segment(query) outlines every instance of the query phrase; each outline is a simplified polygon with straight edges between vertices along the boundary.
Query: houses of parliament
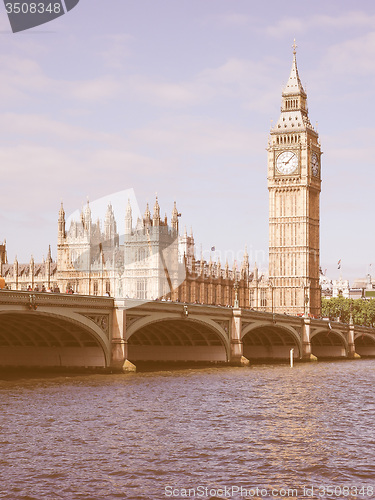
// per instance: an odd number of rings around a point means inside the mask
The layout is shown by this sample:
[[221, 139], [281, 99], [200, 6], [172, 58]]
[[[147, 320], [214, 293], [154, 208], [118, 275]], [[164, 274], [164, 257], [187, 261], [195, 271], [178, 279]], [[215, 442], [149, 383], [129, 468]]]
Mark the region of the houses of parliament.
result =
[[66, 227], [65, 212], [62, 204], [58, 216], [57, 260], [52, 261], [51, 248], [42, 263], [35, 263], [32, 257], [28, 264], [7, 263], [6, 244], [0, 245], [1, 274], [8, 288], [15, 290], [42, 290], [94, 295], [106, 295], [144, 300], [166, 300], [247, 308], [278, 313], [320, 315], [319, 256], [319, 240], [321, 173], [321, 149], [317, 131], [311, 125], [308, 114], [307, 97], [299, 76], [294, 45], [292, 66], [289, 78], [283, 92], [280, 118], [271, 129], [268, 142], [267, 174], [269, 195], [269, 272], [261, 275], [254, 262], [251, 269], [246, 249], [242, 261], [230, 269], [228, 263], [197, 258], [193, 234], [180, 233], [178, 211], [175, 203], [168, 223], [167, 217], [161, 219], [159, 202], [157, 197], [151, 211], [148, 204], [142, 218], [133, 221], [131, 204], [127, 203], [125, 220], [116, 222], [113, 207], [109, 204], [103, 223], [93, 221], [89, 201], [80, 214], [80, 218]]

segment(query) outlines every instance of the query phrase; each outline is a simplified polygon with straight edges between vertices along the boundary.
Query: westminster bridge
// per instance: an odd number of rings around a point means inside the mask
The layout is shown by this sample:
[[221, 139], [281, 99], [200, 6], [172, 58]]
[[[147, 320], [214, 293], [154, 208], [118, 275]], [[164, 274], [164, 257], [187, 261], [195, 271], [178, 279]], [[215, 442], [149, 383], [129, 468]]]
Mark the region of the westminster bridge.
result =
[[268, 313], [247, 309], [159, 301], [139, 302], [128, 299], [117, 300], [107, 297], [13, 291], [0, 291], [0, 367], [86, 367], [120, 371], [130, 364], [160, 362], [212, 362], [239, 365], [261, 360], [280, 361], [289, 359], [291, 348], [295, 360], [308, 361], [313, 359], [344, 358], [375, 356], [375, 329], [310, 318]]

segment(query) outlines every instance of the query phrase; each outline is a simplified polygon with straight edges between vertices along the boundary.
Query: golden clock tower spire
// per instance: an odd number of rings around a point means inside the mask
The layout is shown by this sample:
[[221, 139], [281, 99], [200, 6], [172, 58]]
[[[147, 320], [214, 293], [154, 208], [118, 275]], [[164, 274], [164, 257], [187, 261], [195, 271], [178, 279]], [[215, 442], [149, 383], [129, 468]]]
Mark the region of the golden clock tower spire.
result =
[[272, 311], [277, 312], [285, 312], [291, 314], [305, 314], [320, 315], [319, 258], [319, 199], [321, 187], [321, 173], [320, 166], [321, 152], [318, 134], [311, 125], [308, 115], [307, 98], [299, 76], [296, 58], [296, 45], [294, 40], [292, 67], [288, 81], [282, 93], [282, 105], [280, 118], [270, 132], [268, 152], [269, 225], [269, 278], [272, 291]]

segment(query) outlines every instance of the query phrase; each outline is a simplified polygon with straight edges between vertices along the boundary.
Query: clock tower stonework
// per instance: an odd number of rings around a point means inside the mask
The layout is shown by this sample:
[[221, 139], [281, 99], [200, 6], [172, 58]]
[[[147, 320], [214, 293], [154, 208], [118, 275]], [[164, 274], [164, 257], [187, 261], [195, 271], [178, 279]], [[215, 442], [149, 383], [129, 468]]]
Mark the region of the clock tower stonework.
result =
[[269, 226], [269, 278], [271, 306], [273, 312], [293, 314], [308, 314], [320, 316], [321, 298], [319, 282], [319, 242], [321, 174], [321, 152], [318, 134], [311, 124], [308, 116], [307, 97], [299, 77], [296, 59], [296, 47], [294, 43], [292, 68], [288, 81], [282, 93], [282, 104], [280, 118], [270, 132], [268, 151]]

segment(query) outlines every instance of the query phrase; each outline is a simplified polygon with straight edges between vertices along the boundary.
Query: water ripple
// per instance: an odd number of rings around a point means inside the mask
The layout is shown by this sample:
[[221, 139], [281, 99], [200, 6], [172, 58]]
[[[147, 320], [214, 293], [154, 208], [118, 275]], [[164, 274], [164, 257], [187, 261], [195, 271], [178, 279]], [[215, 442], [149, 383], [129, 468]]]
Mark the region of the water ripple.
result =
[[[165, 498], [165, 487], [184, 488], [214, 488], [235, 486], [269, 488], [297, 488], [301, 499], [303, 487], [338, 486], [374, 487], [374, 439], [373, 425], [375, 408], [374, 381], [374, 360], [341, 363], [320, 363], [297, 365], [292, 371], [289, 367], [260, 365], [247, 369], [229, 368], [140, 373], [128, 375], [97, 375], [10, 380], [0, 380], [0, 464], [2, 472], [0, 498], [12, 500], [76, 500], [126, 499], [157, 500]], [[329, 498], [316, 492], [309, 498]], [[356, 498], [364, 500], [375, 497], [368, 495]], [[356, 495], [341, 496], [350, 500]]]

